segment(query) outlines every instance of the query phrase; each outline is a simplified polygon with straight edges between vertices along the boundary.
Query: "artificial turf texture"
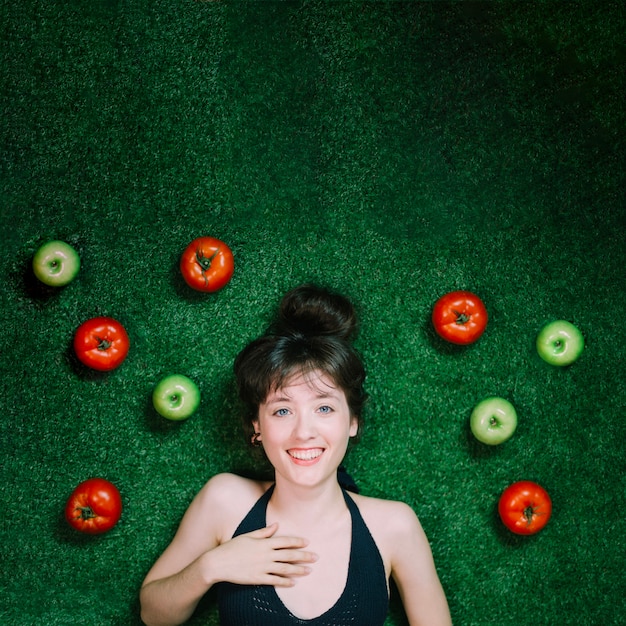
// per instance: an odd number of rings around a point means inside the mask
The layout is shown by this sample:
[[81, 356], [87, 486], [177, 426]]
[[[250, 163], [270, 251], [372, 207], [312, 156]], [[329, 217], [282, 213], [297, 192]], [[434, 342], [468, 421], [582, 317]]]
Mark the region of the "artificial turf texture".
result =
[[[42, 2], [2, 0], [1, 245], [2, 498], [0, 624], [138, 626], [138, 590], [145, 573], [168, 543], [195, 492], [217, 471], [260, 471], [241, 435], [230, 366], [238, 350], [265, 328], [282, 293], [299, 283], [312, 280], [340, 290], [357, 302], [363, 323], [356, 343], [367, 364], [369, 400], [364, 435], [345, 462], [364, 494], [405, 500], [416, 510], [429, 537], [455, 625], [604, 625], [625, 623], [625, 344], [622, 324], [625, 298], [624, 111], [625, 12], [622, 3], [175, 2], [168, 0]], [[79, 481], [98, 475], [117, 483], [125, 503], [122, 520], [109, 534], [91, 538], [72, 531], [61, 518], [65, 501]], [[121, 368], [102, 376], [79, 367], [70, 347], [75, 329], [97, 314], [114, 316], [127, 327], [132, 349]], [[479, 294], [491, 315], [487, 331], [476, 344], [459, 349], [438, 339], [428, 319], [436, 298], [459, 287]], [[185, 245], [201, 234], [222, 238], [234, 251], [236, 267], [231, 283], [216, 295], [193, 293], [182, 281], [176, 264]], [[497, 498], [509, 482], [533, 479], [550, 491], [555, 511], [546, 529], [523, 539], [504, 530], [496, 514]], [[520, 415], [517, 433], [504, 445], [490, 449], [474, 441], [467, 423], [473, 405], [490, 394], [511, 400]], [[34, 251], [48, 239], [63, 239], [77, 248], [83, 263], [76, 281], [57, 292], [40, 288], [29, 267]], [[151, 389], [167, 373], [181, 373], [195, 379], [203, 394], [200, 410], [184, 423], [168, 423], [151, 409]], [[536, 355], [534, 338], [546, 321], [567, 318], [583, 331], [587, 345], [580, 360], [566, 369], [549, 366]], [[190, 624], [218, 624], [211, 593]], [[388, 625], [407, 623], [394, 594]]]

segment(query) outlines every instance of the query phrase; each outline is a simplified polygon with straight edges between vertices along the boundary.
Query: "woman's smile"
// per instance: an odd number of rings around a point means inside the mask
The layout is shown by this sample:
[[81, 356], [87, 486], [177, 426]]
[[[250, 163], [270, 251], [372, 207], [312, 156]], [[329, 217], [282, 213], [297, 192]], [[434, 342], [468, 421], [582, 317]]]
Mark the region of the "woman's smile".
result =
[[299, 465], [311, 465], [316, 463], [321, 457], [325, 449], [318, 447], [314, 448], [294, 448], [287, 450], [287, 452], [294, 462]]

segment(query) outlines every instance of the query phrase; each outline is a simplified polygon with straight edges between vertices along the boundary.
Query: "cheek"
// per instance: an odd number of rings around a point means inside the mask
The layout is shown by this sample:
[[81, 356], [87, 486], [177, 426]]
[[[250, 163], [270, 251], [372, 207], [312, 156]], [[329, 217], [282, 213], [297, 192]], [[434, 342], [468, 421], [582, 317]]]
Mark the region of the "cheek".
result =
[[261, 434], [261, 441], [265, 444], [274, 444], [278, 442], [282, 442], [290, 434], [285, 427], [285, 425], [261, 418], [254, 423], [256, 431]]

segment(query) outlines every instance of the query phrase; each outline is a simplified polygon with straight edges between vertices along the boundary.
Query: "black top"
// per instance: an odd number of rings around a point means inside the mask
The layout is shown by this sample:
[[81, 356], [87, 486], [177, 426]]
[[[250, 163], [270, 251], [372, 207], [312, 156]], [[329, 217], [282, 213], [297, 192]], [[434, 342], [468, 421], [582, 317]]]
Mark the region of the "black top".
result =
[[[287, 609], [272, 586], [238, 585], [224, 582], [218, 584], [218, 601], [221, 626], [288, 626], [299, 625], [322, 626], [378, 626], [384, 624], [388, 609], [388, 591], [383, 561], [376, 545], [355, 503], [342, 487], [343, 494], [352, 519], [352, 538], [348, 574], [345, 589], [335, 605], [318, 617], [308, 620], [298, 618]], [[273, 485], [256, 503], [238, 527], [233, 537], [266, 527], [266, 508], [274, 489]]]

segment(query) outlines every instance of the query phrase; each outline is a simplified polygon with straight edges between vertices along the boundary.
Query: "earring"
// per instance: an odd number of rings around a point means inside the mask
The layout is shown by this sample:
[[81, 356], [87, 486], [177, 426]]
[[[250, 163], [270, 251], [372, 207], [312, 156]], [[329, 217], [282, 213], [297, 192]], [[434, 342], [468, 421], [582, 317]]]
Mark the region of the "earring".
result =
[[251, 438], [251, 442], [252, 446], [256, 447], [260, 447], [261, 445], [261, 435], [259, 432], [255, 432], [252, 436]]

